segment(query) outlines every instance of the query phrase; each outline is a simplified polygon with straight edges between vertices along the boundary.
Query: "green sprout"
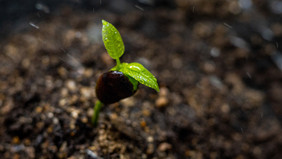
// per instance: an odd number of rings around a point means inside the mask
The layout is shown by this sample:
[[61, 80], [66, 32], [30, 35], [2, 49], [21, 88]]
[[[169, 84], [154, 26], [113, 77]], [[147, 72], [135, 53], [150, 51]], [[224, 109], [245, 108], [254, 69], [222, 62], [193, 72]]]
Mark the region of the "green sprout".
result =
[[159, 93], [159, 87], [156, 79], [144, 66], [139, 63], [134, 62], [132, 63], [121, 63], [120, 58], [124, 53], [125, 48], [123, 42], [122, 38], [118, 30], [110, 23], [102, 19], [103, 28], [102, 26], [102, 36], [105, 47], [108, 53], [111, 58], [115, 59], [117, 64], [109, 71], [101, 75], [98, 80], [96, 86], [96, 93], [98, 100], [94, 107], [94, 112], [92, 118], [92, 124], [97, 125], [98, 118], [101, 107], [105, 104], [109, 104], [117, 102], [120, 100], [131, 96], [137, 91], [139, 83], [145, 85], [154, 89]]

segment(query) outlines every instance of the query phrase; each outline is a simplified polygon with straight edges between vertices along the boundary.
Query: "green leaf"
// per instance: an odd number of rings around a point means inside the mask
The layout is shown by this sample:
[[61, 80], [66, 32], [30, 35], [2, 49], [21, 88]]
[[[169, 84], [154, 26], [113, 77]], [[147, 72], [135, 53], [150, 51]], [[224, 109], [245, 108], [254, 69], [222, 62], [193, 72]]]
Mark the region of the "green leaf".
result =
[[105, 47], [109, 55], [114, 59], [119, 59], [123, 54], [125, 49], [124, 46], [121, 36], [117, 29], [111, 24], [108, 22], [104, 20], [102, 20], [103, 27], [102, 28], [102, 36]]
[[133, 78], [142, 84], [143, 84], [154, 89], [159, 92], [159, 87], [157, 81], [157, 79], [142, 65], [138, 63], [120, 63], [122, 64], [118, 67], [120, 68], [116, 67], [115, 67], [110, 70], [114, 70], [122, 72], [126, 75], [127, 75]]

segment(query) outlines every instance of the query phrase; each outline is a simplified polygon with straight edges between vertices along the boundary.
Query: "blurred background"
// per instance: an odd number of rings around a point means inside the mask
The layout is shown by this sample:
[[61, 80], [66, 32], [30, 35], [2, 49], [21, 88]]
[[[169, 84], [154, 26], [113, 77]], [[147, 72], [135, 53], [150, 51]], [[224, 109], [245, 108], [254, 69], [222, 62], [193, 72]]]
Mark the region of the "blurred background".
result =
[[[127, 159], [134, 158], [168, 158], [172, 159], [183, 158], [199, 159], [204, 158], [237, 158], [280, 159], [282, 155], [282, 71], [282, 2], [278, 0], [106, 0], [67, 0], [57, 1], [31, 0], [27, 1], [7, 0], [0, 0], [0, 150], [0, 158], [83, 158], [98, 159], [116, 158]], [[141, 85], [134, 96], [102, 108], [98, 127], [93, 127], [90, 121], [96, 99], [95, 88], [97, 78], [115, 65], [115, 61], [109, 57], [103, 45], [101, 36], [102, 18], [111, 23], [120, 31], [125, 45], [125, 53], [121, 59], [122, 62], [140, 62], [157, 77], [160, 88], [160, 93]]]

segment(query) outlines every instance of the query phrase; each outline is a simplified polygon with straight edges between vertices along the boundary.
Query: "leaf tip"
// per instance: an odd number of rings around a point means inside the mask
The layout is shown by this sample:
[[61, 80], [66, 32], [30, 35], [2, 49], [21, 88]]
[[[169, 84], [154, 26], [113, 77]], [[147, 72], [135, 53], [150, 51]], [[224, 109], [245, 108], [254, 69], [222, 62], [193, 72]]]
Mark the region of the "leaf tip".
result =
[[159, 87], [159, 86], [155, 77], [154, 76], [155, 80], [155, 81], [152, 87], [150, 88], [153, 88], [155, 91], [160, 92]]
[[160, 92], [159, 87], [157, 84], [155, 90], [158, 92]]
[[108, 23], [108, 22], [102, 19], [102, 24], [105, 25]]

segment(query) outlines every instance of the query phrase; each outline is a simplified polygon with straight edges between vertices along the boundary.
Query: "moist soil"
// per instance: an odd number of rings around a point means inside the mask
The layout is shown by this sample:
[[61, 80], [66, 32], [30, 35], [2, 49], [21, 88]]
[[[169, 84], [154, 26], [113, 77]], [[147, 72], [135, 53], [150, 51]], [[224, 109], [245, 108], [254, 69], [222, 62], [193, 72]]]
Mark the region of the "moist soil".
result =
[[[134, 7], [121, 13], [113, 12], [101, 9], [96, 11], [75, 11], [70, 7], [66, 7], [42, 20], [31, 23], [22, 31], [12, 33], [1, 39], [0, 49], [0, 158], [6, 159], [31, 158], [66, 158], [73, 159], [80, 158], [99, 159], [168, 158], [172, 159], [183, 158], [199, 159], [206, 158], [237, 158], [278, 159], [282, 157], [282, 97], [282, 72], [280, 47], [282, 36], [281, 15], [268, 8], [270, 2], [259, 2], [254, 0], [250, 8], [240, 7], [237, 1], [225, 1], [221, 0], [209, 1], [202, 0], [190, 2], [183, 0], [177, 0], [173, 8], [164, 7], [148, 8]], [[125, 45], [125, 53], [121, 59], [122, 62], [140, 62], [157, 77], [160, 88], [160, 93], [141, 85], [135, 95], [116, 103], [105, 106], [101, 109], [98, 126], [94, 128], [90, 121], [96, 100], [95, 85], [98, 77], [116, 64], [108, 55], [102, 43], [101, 32], [101, 19], [105, 19], [115, 25], [122, 35]]]

